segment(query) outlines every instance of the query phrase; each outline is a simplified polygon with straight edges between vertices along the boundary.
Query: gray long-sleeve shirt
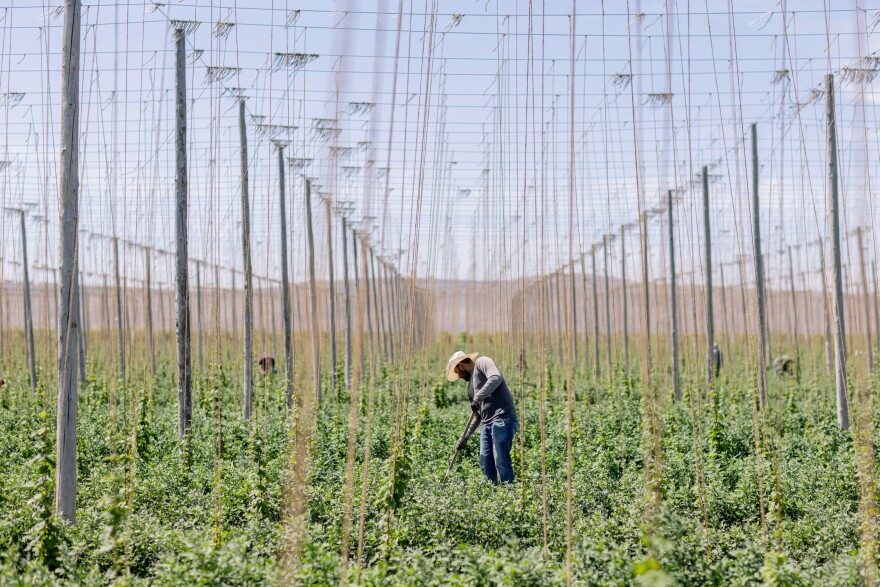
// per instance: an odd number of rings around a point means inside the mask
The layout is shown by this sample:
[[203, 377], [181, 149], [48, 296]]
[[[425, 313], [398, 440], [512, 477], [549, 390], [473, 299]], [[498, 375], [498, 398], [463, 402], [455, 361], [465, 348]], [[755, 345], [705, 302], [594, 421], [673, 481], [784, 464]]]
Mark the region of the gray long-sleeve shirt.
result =
[[500, 419], [513, 417], [517, 417], [513, 397], [500, 371], [494, 361], [490, 358], [484, 356], [476, 359], [474, 371], [468, 384], [468, 396], [471, 402], [479, 404], [479, 410], [475, 411], [476, 416], [466, 431], [464, 437], [469, 438], [480, 424], [490, 424]]

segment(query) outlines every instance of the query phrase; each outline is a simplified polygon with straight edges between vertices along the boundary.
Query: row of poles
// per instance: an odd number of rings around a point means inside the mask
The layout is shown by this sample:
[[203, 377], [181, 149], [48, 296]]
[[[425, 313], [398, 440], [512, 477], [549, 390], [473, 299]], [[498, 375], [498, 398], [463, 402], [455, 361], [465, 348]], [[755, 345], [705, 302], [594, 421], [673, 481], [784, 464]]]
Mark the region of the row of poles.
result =
[[[828, 181], [828, 231], [831, 248], [831, 292], [822, 279], [826, 313], [826, 341], [833, 357], [838, 426], [845, 431], [851, 424], [847, 397], [846, 342], [844, 296], [841, 246], [838, 164], [833, 75], [828, 73], [825, 79]], [[570, 288], [573, 354], [577, 357], [578, 324], [576, 296], [576, 259], [564, 267], [518, 292], [512, 299], [512, 322], [515, 328], [518, 323], [525, 324], [524, 313], [537, 311], [544, 314], [532, 317], [549, 325], [557, 324], [560, 328], [569, 321], [563, 314], [564, 288]], [[760, 182], [756, 124], [751, 124], [751, 151], [752, 173], [751, 195], [752, 249], [757, 297], [758, 363], [757, 376], [760, 405], [763, 410], [767, 402], [767, 367], [770, 355], [768, 326], [766, 280], [760, 218]], [[679, 302], [675, 239], [674, 191], [668, 190], [664, 207], [642, 213], [639, 220], [644, 241], [642, 245], [643, 299], [649, 305], [648, 253], [646, 243], [649, 216], [666, 214], [668, 222], [668, 276], [669, 354], [674, 400], [680, 400]], [[584, 328], [588, 330], [588, 298], [592, 298], [592, 345], [587, 344], [583, 352], [585, 364], [592, 364], [597, 381], [601, 368], [599, 295], [597, 253], [601, 249], [604, 253], [605, 334], [610, 338], [605, 346], [608, 369], [612, 366], [610, 288], [608, 276], [609, 245], [618, 234], [604, 237], [579, 258], [582, 277]], [[716, 343], [709, 179], [708, 166], [701, 169], [703, 240], [703, 288], [705, 315], [705, 379], [707, 387], [711, 385], [719, 358]], [[870, 318], [872, 314], [863, 244], [863, 228], [856, 231], [868, 343], [868, 362], [873, 368], [873, 354]], [[625, 372], [629, 373], [629, 306], [626, 277], [626, 250], [621, 248], [621, 296], [623, 329], [622, 359]], [[880, 314], [875, 286], [873, 294], [875, 329], [880, 338]], [[787, 250], [792, 301], [796, 297], [790, 246]], [[625, 224], [620, 230], [621, 247], [625, 247], [625, 232], [637, 224]], [[818, 241], [823, 273], [827, 270], [822, 240]], [[540, 301], [557, 300], [555, 318], [550, 304]], [[743, 285], [743, 319], [747, 314]], [[588, 297], [588, 274], [592, 276]], [[649, 331], [650, 325], [646, 323], [642, 327]], [[549, 341], [552, 356], [553, 341]], [[726, 290], [722, 282], [722, 296]]]
[[[56, 510], [67, 522], [76, 522], [77, 367], [84, 369], [83, 310], [77, 269], [79, 201], [79, 88], [80, 0], [65, 0], [62, 76], [62, 142], [60, 220], [60, 296], [58, 312], [58, 364]], [[344, 213], [341, 221], [344, 342], [344, 385], [350, 387], [352, 366], [352, 313], [348, 253], [353, 255], [355, 289], [364, 288], [371, 368], [374, 374], [380, 354], [393, 363], [395, 359], [395, 332], [402, 332], [405, 316], [426, 315], [430, 299], [373, 250], [364, 234], [352, 228]], [[175, 49], [175, 300], [178, 433], [183, 438], [192, 428], [192, 364], [189, 283], [188, 225], [186, 74], [185, 28], [176, 27], [174, 37]], [[244, 96], [238, 97], [241, 167], [241, 200], [244, 291], [243, 376], [243, 419], [249, 420], [254, 410], [253, 267], [251, 255], [248, 147]], [[284, 145], [276, 142], [278, 166], [283, 333], [287, 407], [293, 408], [293, 327], [288, 267], [286, 183]], [[319, 406], [322, 399], [322, 374], [314, 235], [312, 223], [312, 180], [304, 178], [309, 288], [308, 297], [314, 394]], [[327, 212], [328, 232], [329, 288], [330, 383], [337, 388], [336, 297], [332, 242], [333, 208], [331, 199], [322, 195]], [[118, 257], [118, 238], [113, 237], [115, 265], [119, 374], [124, 379], [125, 357], [123, 314]], [[36, 372], [33, 344], [33, 328], [25, 246], [23, 250], [27, 349], [32, 384], [36, 389]], [[146, 317], [152, 370], [155, 374], [149, 250], [146, 246]], [[420, 341], [426, 341], [430, 328], [413, 325], [410, 334]], [[200, 262], [196, 263], [198, 316], [201, 323], [201, 295]], [[358, 274], [358, 248], [366, 275]], [[201, 327], [199, 323], [199, 364], [202, 358]], [[26, 240], [22, 210], [22, 240]], [[364, 350], [362, 345], [359, 360], [364, 365]]]

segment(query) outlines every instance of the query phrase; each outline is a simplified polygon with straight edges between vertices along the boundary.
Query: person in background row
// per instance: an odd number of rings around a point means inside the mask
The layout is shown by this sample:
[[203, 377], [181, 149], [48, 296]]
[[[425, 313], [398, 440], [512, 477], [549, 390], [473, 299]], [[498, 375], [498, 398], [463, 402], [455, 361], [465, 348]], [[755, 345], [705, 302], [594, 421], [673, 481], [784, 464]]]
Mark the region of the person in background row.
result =
[[468, 427], [456, 444], [456, 451], [461, 451], [478, 426], [482, 424], [480, 439], [480, 464], [486, 479], [494, 484], [514, 483], [514, 472], [510, 454], [514, 436], [518, 428], [518, 419], [512, 395], [500, 371], [494, 361], [487, 357], [480, 357], [478, 353], [467, 354], [458, 350], [450, 357], [446, 369], [446, 376], [449, 381], [455, 381], [460, 378], [468, 382], [467, 392], [474, 415]]
[[270, 373], [274, 374], [278, 373], [275, 367], [275, 358], [267, 353], [263, 353], [259, 360], [259, 364], [264, 377]]
[[723, 364], [723, 354], [718, 345], [717, 342], [714, 342], [712, 352], [714, 372], [714, 376], [716, 379], [719, 375]]
[[791, 376], [794, 372], [794, 364], [790, 357], [783, 355], [779, 355], [774, 361], [773, 366], [774, 372], [777, 377], [784, 376]]

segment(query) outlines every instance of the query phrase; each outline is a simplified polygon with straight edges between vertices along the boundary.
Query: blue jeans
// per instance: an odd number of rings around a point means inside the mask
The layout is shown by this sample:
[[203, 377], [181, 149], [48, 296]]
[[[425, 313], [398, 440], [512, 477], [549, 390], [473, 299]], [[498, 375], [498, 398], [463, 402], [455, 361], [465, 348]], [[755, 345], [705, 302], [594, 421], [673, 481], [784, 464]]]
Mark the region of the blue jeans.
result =
[[487, 480], [495, 484], [514, 483], [514, 473], [510, 454], [514, 436], [518, 428], [518, 420], [514, 417], [497, 420], [490, 424], [484, 424], [481, 429], [480, 446], [480, 465]]

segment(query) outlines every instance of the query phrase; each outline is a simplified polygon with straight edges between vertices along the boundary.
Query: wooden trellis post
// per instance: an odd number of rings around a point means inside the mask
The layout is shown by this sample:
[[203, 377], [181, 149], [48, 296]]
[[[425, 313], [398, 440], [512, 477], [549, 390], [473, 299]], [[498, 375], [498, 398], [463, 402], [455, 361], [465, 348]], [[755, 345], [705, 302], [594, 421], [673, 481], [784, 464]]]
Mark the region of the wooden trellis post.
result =
[[336, 336], [335, 285], [333, 250], [333, 232], [331, 203], [329, 198], [325, 200], [327, 220], [328, 267], [329, 307], [329, 331], [330, 347], [331, 369], [331, 384], [334, 391], [337, 389], [337, 355]]
[[58, 394], [57, 399], [56, 478], [55, 511], [69, 523], [76, 523], [76, 495], [77, 487], [76, 466], [78, 395], [76, 371], [78, 358], [78, 339], [79, 327], [72, 311], [79, 303], [76, 257], [78, 230], [79, 179], [78, 175], [79, 117], [80, 21], [81, 0], [65, 0], [62, 51], [61, 125], [60, 206], [60, 231], [61, 303], [58, 318]]
[[715, 365], [713, 349], [714, 343], [714, 319], [713, 296], [711, 235], [708, 180], [708, 169], [705, 165], [702, 169], [704, 236], [704, 264], [705, 268], [704, 279], [706, 310], [707, 346], [706, 365], [707, 369], [706, 373], [707, 397], [710, 392], [713, 378]]
[[186, 138], [186, 83], [185, 70], [186, 66], [185, 37], [184, 31], [179, 28], [175, 31], [176, 57], [176, 82], [175, 95], [176, 113], [175, 152], [176, 156], [175, 175], [176, 272], [176, 327], [178, 386], [178, 436], [183, 437], [190, 433], [192, 418], [191, 362], [191, 335], [189, 301], [188, 264], [188, 192]]
[[351, 309], [350, 304], [350, 291], [348, 269], [348, 252], [347, 225], [345, 219], [341, 218], [342, 247], [343, 282], [344, 304], [345, 338], [345, 364], [344, 368], [345, 380], [345, 388], [350, 391], [351, 387], [352, 355]]
[[596, 247], [595, 245], [591, 248], [592, 272], [592, 290], [593, 312], [594, 340], [594, 367], [596, 386], [601, 374], [601, 365], [599, 339], [599, 324], [598, 305], [597, 282]]
[[317, 405], [320, 406], [322, 393], [321, 386], [321, 373], [319, 329], [315, 275], [314, 246], [314, 238], [312, 225], [311, 202], [311, 181], [306, 178], [305, 187], [305, 201], [308, 254], [309, 284], [310, 311], [311, 317], [311, 339], [312, 343], [314, 390]]
[[18, 209], [20, 220], [21, 243], [22, 249], [22, 264], [24, 284], [23, 298], [24, 316], [24, 325], [26, 337], [26, 350], [28, 367], [30, 372], [30, 377], [32, 393], [36, 395], [37, 389], [37, 378], [35, 362], [35, 350], [32, 305], [29, 276], [29, 266], [27, 252], [27, 239], [26, 232], [25, 213], [23, 209]]
[[281, 250], [281, 268], [283, 335], [285, 354], [285, 391], [286, 403], [288, 410], [293, 408], [293, 375], [292, 326], [289, 281], [287, 218], [285, 174], [284, 146], [279, 143], [277, 147], [279, 182], [279, 207]]
[[677, 403], [680, 399], [680, 379], [678, 353], [678, 327], [677, 304], [677, 292], [675, 260], [674, 220], [673, 213], [673, 191], [669, 190], [667, 194], [667, 201], [669, 228], [669, 252], [670, 292], [669, 296], [671, 325], [670, 334], [671, 358], [674, 398]]
[[250, 243], [250, 221], [247, 134], [245, 119], [245, 107], [244, 98], [239, 98], [239, 121], [241, 168], [242, 239], [243, 253], [244, 285], [244, 345], [243, 416], [246, 421], [250, 419], [253, 405], [253, 284]]
[[626, 225], [622, 225], [620, 230], [621, 248], [621, 269], [622, 291], [622, 311], [623, 333], [623, 356], [624, 372], [627, 377], [629, 376], [629, 368], [628, 337], [629, 331], [628, 308], [627, 283], [626, 276], [626, 259], [625, 236]]
[[767, 322], [765, 300], [765, 282], [763, 266], [763, 256], [761, 243], [759, 181], [759, 167], [757, 143], [757, 126], [754, 122], [751, 126], [752, 160], [752, 233], [758, 313], [759, 339], [759, 353], [758, 376], [760, 405], [762, 409], [767, 405], [767, 387], [766, 370], [768, 362], [768, 349]]
[[147, 331], [147, 339], [150, 356], [151, 376], [155, 378], [156, 374], [156, 361], [154, 340], [153, 327], [152, 302], [151, 256], [149, 247], [144, 247], [145, 273], [145, 308]]
[[606, 235], [603, 240], [604, 264], [605, 292], [606, 324], [606, 356], [609, 381], [612, 376], [613, 369], [612, 364], [611, 333], [611, 301], [608, 266], [609, 254], [609, 243], [610, 235]]
[[849, 413], [847, 388], [845, 329], [843, 297], [843, 282], [841, 262], [838, 189], [838, 169], [833, 74], [826, 74], [825, 79], [827, 148], [829, 199], [828, 203], [832, 254], [832, 272], [834, 292], [833, 314], [835, 326], [834, 344], [838, 425], [842, 430], [849, 429]]
[[118, 370], [118, 378], [124, 385], [125, 379], [125, 348], [123, 319], [122, 290], [119, 265], [119, 258], [118, 237], [112, 237], [114, 264], [116, 298], [117, 340]]
[[867, 352], [869, 367], [869, 372], [873, 372], [874, 367], [872, 335], [871, 320], [871, 297], [869, 293], [866, 266], [864, 256], [863, 229], [861, 226], [856, 228], [856, 232], [858, 251], [858, 258], [860, 266], [860, 275], [862, 283], [862, 294], [864, 302], [865, 318], [865, 326], [867, 337]]
[[789, 279], [793, 324], [793, 336], [795, 348], [795, 354], [797, 361], [797, 365], [800, 366], [799, 330], [799, 319], [796, 298], [796, 290], [794, 278], [793, 261], [792, 259], [791, 246], [787, 246], [787, 250], [789, 270]]

